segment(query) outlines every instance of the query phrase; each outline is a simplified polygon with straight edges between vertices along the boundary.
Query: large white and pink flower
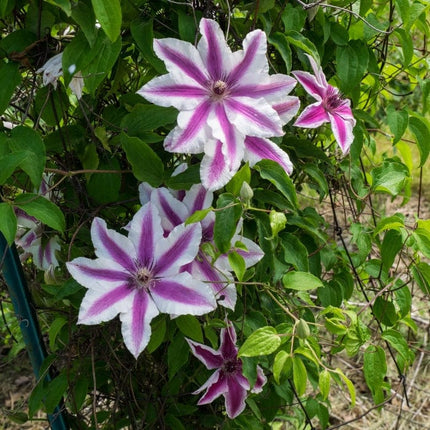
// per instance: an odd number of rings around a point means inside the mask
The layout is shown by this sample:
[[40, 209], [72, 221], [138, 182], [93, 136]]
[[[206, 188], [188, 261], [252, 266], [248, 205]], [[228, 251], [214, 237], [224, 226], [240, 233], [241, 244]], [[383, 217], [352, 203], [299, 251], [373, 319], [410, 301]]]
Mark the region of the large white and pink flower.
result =
[[192, 277], [189, 273], [181, 271], [182, 267], [196, 258], [201, 239], [201, 227], [198, 223], [188, 226], [181, 224], [172, 229], [169, 235], [165, 238], [157, 208], [150, 201], [136, 213], [128, 227], [128, 237], [107, 228], [104, 220], [95, 217], [90, 232], [95, 246], [96, 260], [80, 257], [67, 264], [67, 268], [73, 277], [88, 290], [81, 304], [78, 323], [91, 325], [110, 320], [119, 314], [122, 325], [122, 333], [125, 344], [132, 354], [137, 358], [149, 342], [151, 331], [150, 321], [161, 312], [173, 315], [201, 315], [216, 309], [216, 303], [213, 293], [208, 285]]
[[341, 149], [344, 154], [348, 152], [354, 138], [353, 133], [353, 129], [356, 123], [352, 113], [349, 100], [342, 97], [338, 89], [329, 84], [321, 68], [310, 55], [306, 54], [310, 62], [314, 75], [303, 71], [296, 71], [292, 72], [299, 82], [309, 94], [318, 101], [306, 107], [297, 119], [294, 125], [299, 127], [310, 128], [315, 128], [320, 126], [324, 123], [330, 122], [334, 136]]
[[[195, 259], [181, 269], [190, 273], [193, 277], [210, 285], [218, 303], [227, 308], [234, 310], [237, 298], [236, 288], [232, 274], [232, 269], [229, 263], [228, 254], [234, 251], [241, 255], [244, 260], [246, 268], [254, 266], [265, 254], [257, 244], [240, 234], [240, 222], [236, 233], [232, 239], [232, 248], [229, 253], [220, 255], [215, 262], [203, 251], [202, 245], [209, 243], [214, 246], [213, 241], [215, 218], [214, 212], [209, 212], [201, 222], [202, 236], [201, 245]], [[161, 221], [165, 234], [167, 234], [197, 211], [210, 208], [213, 200], [213, 193], [207, 190], [200, 184], [193, 185], [190, 189], [179, 195], [166, 188], [152, 188], [149, 184], [143, 183], [139, 188], [141, 203], [144, 204], [150, 200], [158, 209], [161, 217]], [[245, 246], [246, 250], [242, 248], [234, 248], [237, 241]]]
[[[217, 351], [203, 344], [187, 339], [193, 354], [209, 369], [217, 369], [203, 385], [192, 394], [197, 394], [205, 390], [205, 392], [198, 402], [198, 405], [209, 404], [221, 395], [225, 397], [225, 406], [228, 417], [232, 419], [242, 413], [246, 406], [245, 401], [247, 397], [250, 386], [249, 382], [243, 374], [242, 367], [242, 361], [238, 356], [238, 349], [236, 345], [236, 332], [231, 322], [227, 320], [227, 328], [222, 329], [220, 337], [221, 339], [220, 346]], [[257, 378], [254, 386], [250, 392], [257, 393], [261, 392], [267, 380], [260, 366], [257, 366]]]
[[[288, 95], [297, 82], [293, 78], [282, 74], [269, 75], [266, 54], [267, 45], [265, 33], [258, 29], [249, 33], [243, 41], [243, 50], [231, 51], [218, 24], [211, 19], [202, 19], [200, 23], [201, 38], [196, 48], [190, 43], [171, 38], [154, 40], [154, 51], [165, 62], [168, 74], [155, 78], [141, 88], [138, 93], [153, 103], [163, 106], [173, 106], [179, 110], [178, 124], [165, 139], [164, 146], [167, 151], [182, 153], [205, 153], [201, 166], [201, 177], [203, 185], [210, 190], [218, 189], [225, 185], [238, 169], [242, 160], [254, 163], [262, 158], [273, 157], [290, 173], [292, 166], [287, 154], [267, 138], [283, 135], [282, 127], [295, 115], [299, 107], [299, 98]], [[254, 138], [251, 142], [246, 136]]]

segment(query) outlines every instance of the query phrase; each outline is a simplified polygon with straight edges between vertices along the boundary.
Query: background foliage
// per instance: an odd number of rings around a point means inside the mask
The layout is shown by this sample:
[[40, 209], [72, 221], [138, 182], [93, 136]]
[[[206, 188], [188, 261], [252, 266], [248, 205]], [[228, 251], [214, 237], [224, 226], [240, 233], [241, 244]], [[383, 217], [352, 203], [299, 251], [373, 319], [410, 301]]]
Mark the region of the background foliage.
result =
[[[430, 223], [422, 217], [426, 162], [430, 151], [428, 58], [429, 4], [424, 0], [300, 2], [275, 0], [202, 2], [189, 3], [158, 0], [5, 0], [0, 3], [0, 112], [3, 120], [0, 138], [0, 230], [11, 244], [17, 231], [16, 208], [34, 216], [44, 224], [43, 242], [57, 234], [61, 237], [60, 265], [54, 273], [38, 270], [27, 259], [26, 270], [50, 353], [44, 368], [54, 367], [58, 375], [50, 383], [40, 379], [33, 389], [26, 411], [8, 411], [11, 419], [31, 420], [40, 408], [51, 413], [63, 395], [72, 428], [269, 428], [283, 422], [298, 428], [325, 428], [342, 423], [332, 407], [333, 394], [339, 386], [354, 406], [359, 377], [351, 371], [349, 363], [359, 370], [378, 408], [398, 395], [407, 404], [414, 358], [425, 350], [422, 322], [427, 313], [430, 284]], [[216, 194], [217, 222], [215, 241], [219, 249], [229, 249], [232, 232], [222, 220], [242, 217], [245, 235], [258, 242], [266, 255], [258, 265], [244, 272], [239, 265], [234, 268], [239, 296], [235, 311], [228, 314], [236, 329], [246, 375], [253, 382], [256, 362], [262, 366], [269, 380], [261, 394], [248, 397], [246, 411], [232, 422], [223, 413], [223, 401], [199, 408], [192, 393], [210, 374], [191, 355], [184, 336], [215, 347], [226, 312], [222, 309], [204, 317], [182, 316], [172, 321], [162, 314], [153, 321], [151, 342], [137, 362], [123, 345], [117, 319], [99, 326], [76, 325], [78, 311], [85, 289], [70, 278], [64, 263], [78, 256], [93, 256], [88, 227], [95, 216], [103, 217], [111, 228], [123, 227], [139, 207], [138, 186], [141, 181], [183, 190], [198, 182], [199, 155], [185, 158], [190, 166], [186, 173], [171, 177], [179, 157], [163, 150], [162, 141], [176, 122], [177, 111], [149, 104], [135, 92], [152, 78], [166, 72], [163, 64], [152, 51], [152, 38], [175, 37], [195, 43], [199, 19], [203, 17], [214, 18], [228, 34], [229, 44], [237, 50], [247, 32], [257, 27], [267, 32], [272, 73], [309, 69], [305, 53], [320, 59], [326, 77], [351, 100], [357, 124], [350, 154], [344, 158], [337, 148], [328, 125], [311, 131], [287, 125], [285, 137], [276, 140], [294, 162], [291, 178], [274, 162], [262, 161], [252, 170], [245, 164], [230, 183]], [[50, 57], [63, 51], [63, 76], [56, 87], [43, 85], [38, 70]], [[12, 358], [23, 343], [14, 344], [11, 334], [16, 332], [5, 288], [1, 291], [4, 320], [0, 328]], [[52, 202], [35, 195], [44, 173], [52, 173]], [[74, 71], [81, 71], [85, 83], [84, 94], [79, 101], [68, 87]], [[240, 189], [245, 180], [254, 191], [250, 201], [241, 200]], [[412, 214], [400, 209], [410, 201], [417, 202]], [[307, 104], [307, 95], [298, 85], [294, 92]]]

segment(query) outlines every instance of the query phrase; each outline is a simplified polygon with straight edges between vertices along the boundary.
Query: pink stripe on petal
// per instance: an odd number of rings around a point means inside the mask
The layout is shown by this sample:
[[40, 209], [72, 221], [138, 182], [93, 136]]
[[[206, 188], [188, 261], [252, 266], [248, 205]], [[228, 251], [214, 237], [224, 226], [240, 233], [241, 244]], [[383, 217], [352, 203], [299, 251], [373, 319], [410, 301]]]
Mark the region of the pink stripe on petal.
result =
[[107, 281], [111, 282], [116, 281], [126, 281], [130, 276], [130, 274], [126, 272], [101, 268], [86, 266], [82, 264], [75, 264], [72, 262], [67, 264], [67, 266], [70, 270], [73, 269], [73, 276], [77, 278], [78, 273], [84, 276], [93, 278], [95, 282], [96, 281]]
[[105, 221], [99, 218], [95, 218], [92, 224], [91, 231], [93, 242], [96, 248], [96, 254], [102, 254], [102, 256], [106, 255], [127, 269], [131, 271], [133, 270], [135, 265], [132, 256], [126, 251], [128, 250], [122, 248], [118, 242], [120, 238], [125, 242], [127, 242], [127, 238], [112, 230], [107, 229]]
[[90, 318], [103, 312], [108, 308], [112, 306], [132, 293], [132, 288], [131, 290], [128, 284], [124, 284], [110, 291], [103, 295], [91, 305], [84, 316], [79, 318], [84, 321], [86, 318]]
[[[169, 193], [167, 189], [163, 191], [160, 189], [156, 189], [152, 197], [153, 201], [155, 202], [160, 209], [160, 216], [164, 219], [161, 221], [167, 221], [170, 227], [169, 232], [176, 226], [180, 224], [185, 221], [186, 217], [185, 211], [177, 211], [179, 206], [183, 209], [183, 205], [180, 206], [180, 202], [176, 199]], [[182, 212], [183, 216], [178, 215]]]
[[288, 174], [291, 174], [293, 167], [288, 155], [274, 143], [267, 139], [255, 137], [247, 136], [245, 140], [245, 161], [249, 161], [250, 165], [252, 166], [262, 159], [267, 159], [272, 160], [281, 165]]
[[192, 315], [203, 315], [215, 309], [216, 303], [210, 290], [206, 285], [199, 281], [193, 280], [188, 273], [181, 273], [172, 278], [165, 278], [157, 280], [155, 285], [151, 289], [151, 295], [158, 308], [162, 312], [177, 315], [191, 314]]
[[145, 326], [145, 315], [148, 305], [149, 297], [147, 293], [143, 291], [137, 291], [134, 297], [134, 299], [131, 312], [132, 312], [132, 321], [131, 330], [133, 345], [133, 349], [132, 353], [136, 356], [140, 351], [142, 340], [144, 336]]
[[286, 96], [283, 101], [283, 102], [273, 105], [273, 107], [280, 117], [282, 119], [283, 123], [287, 123], [295, 116], [299, 109], [300, 105], [300, 101], [297, 97], [291, 96]]
[[[231, 179], [235, 172], [230, 170], [222, 150], [222, 143], [219, 141], [210, 141], [205, 146], [205, 154], [202, 160], [200, 168], [200, 175], [203, 186], [209, 190], [216, 190], [222, 188]], [[209, 145], [214, 146], [214, 148], [206, 149]]]
[[209, 208], [211, 204], [213, 199], [213, 193], [209, 191], [200, 184], [194, 184], [186, 194], [183, 200], [184, 204], [186, 205], [189, 210], [190, 215], [194, 213], [195, 211], [204, 209]]
[[335, 114], [329, 114], [333, 133], [344, 155], [348, 152], [351, 145], [354, 139], [353, 128], [355, 124], [355, 120], [346, 120], [339, 116]]
[[224, 42], [224, 40], [219, 40], [219, 25], [215, 21], [206, 19], [202, 19], [200, 23], [200, 30], [207, 43], [207, 52], [206, 59], [205, 63], [211, 76], [214, 81], [222, 79], [223, 62], [222, 51], [220, 44]]
[[[276, 116], [277, 122], [275, 118], [271, 118], [263, 113], [259, 110], [250, 105], [245, 104], [241, 102], [236, 99], [230, 99], [224, 103], [228, 108], [239, 116], [240, 116], [257, 130], [260, 128], [261, 136], [281, 136], [283, 133], [280, 123], [278, 114]], [[273, 110], [274, 114], [277, 112]]]
[[211, 384], [207, 386], [207, 390], [203, 396], [199, 400], [197, 404], [200, 405], [208, 404], [212, 402], [221, 395], [223, 395], [228, 389], [227, 382], [224, 373], [219, 370], [213, 374], [210, 379]]
[[197, 254], [201, 239], [201, 227], [199, 223], [196, 223], [186, 226], [182, 224], [175, 227], [164, 242], [169, 247], [166, 249], [162, 249], [160, 245], [159, 248], [162, 253], [157, 258], [155, 263], [154, 272], [157, 276], [165, 276], [172, 271], [179, 270], [180, 267], [192, 261]]
[[263, 390], [263, 386], [266, 384], [267, 380], [266, 376], [264, 374], [263, 369], [259, 366], [257, 364], [257, 378], [254, 386], [251, 391], [253, 393], [259, 393]]
[[192, 351], [193, 355], [199, 359], [208, 369], [215, 369], [221, 367], [223, 363], [223, 359], [219, 353], [206, 345], [195, 342], [189, 339], [186, 339]]
[[320, 102], [311, 105], [306, 107], [297, 119], [293, 126], [309, 128], [314, 128], [318, 127], [324, 123], [330, 121], [329, 115], [327, 113]]
[[242, 85], [238, 86], [231, 91], [234, 96], [242, 96], [256, 98], [262, 98], [279, 93], [285, 95], [289, 93], [294, 87], [296, 85], [296, 81], [292, 78], [288, 76], [284, 75], [270, 75], [268, 81], [258, 85]]
[[180, 130], [179, 135], [175, 136], [175, 140], [168, 142], [167, 145], [165, 141], [165, 145], [166, 149], [170, 152], [182, 152], [183, 149], [187, 144], [189, 140], [193, 139], [206, 124], [207, 119], [210, 113], [213, 104], [209, 101], [203, 101], [195, 110], [193, 114], [188, 122], [184, 128]]
[[236, 359], [238, 351], [238, 349], [236, 346], [236, 333], [234, 327], [230, 321], [227, 321], [227, 327], [222, 329], [220, 336], [221, 340], [220, 351], [224, 359], [227, 360]]
[[155, 50], [159, 52], [164, 58], [172, 63], [184, 73], [188, 76], [193, 79], [201, 85], [204, 86], [207, 80], [207, 78], [203, 72], [197, 66], [192, 60], [192, 59], [186, 56], [181, 52], [171, 47], [172, 45], [176, 45], [179, 43], [183, 46], [191, 45], [190, 49], [195, 49], [192, 45], [185, 42], [178, 41], [173, 40], [169, 39], [162, 39], [160, 40], [154, 40], [154, 46]]
[[252, 69], [253, 65], [256, 60], [258, 55], [265, 55], [266, 49], [267, 50], [265, 33], [260, 30], [256, 30], [248, 34], [243, 44], [246, 45], [245, 50], [244, 56], [242, 60], [232, 71], [228, 77], [228, 83], [232, 85], [236, 84], [246, 73]]
[[242, 413], [246, 406], [245, 402], [247, 395], [247, 390], [240, 384], [236, 378], [232, 376], [233, 377], [227, 377], [227, 390], [225, 394], [225, 403], [227, 415], [232, 419], [236, 417], [241, 413]]
[[313, 75], [307, 72], [301, 71], [295, 71], [291, 73], [295, 76], [295, 77], [308, 93], [318, 100], [322, 100], [325, 96], [326, 90], [318, 81]]

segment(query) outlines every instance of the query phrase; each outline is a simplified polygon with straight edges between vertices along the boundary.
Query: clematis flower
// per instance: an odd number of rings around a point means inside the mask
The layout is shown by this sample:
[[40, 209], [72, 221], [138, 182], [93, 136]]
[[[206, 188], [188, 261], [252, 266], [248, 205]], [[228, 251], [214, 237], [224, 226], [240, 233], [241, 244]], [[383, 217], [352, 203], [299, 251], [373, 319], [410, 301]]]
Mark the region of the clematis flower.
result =
[[[31, 256], [36, 267], [46, 272], [55, 269], [59, 264], [55, 253], [61, 249], [60, 241], [57, 235], [50, 237], [48, 241], [42, 240], [44, 233], [44, 228], [42, 223], [34, 217], [29, 215], [19, 208], [15, 208], [15, 212], [17, 219], [17, 234], [15, 238], [16, 245], [24, 251], [20, 256], [20, 260], [25, 261]], [[52, 174], [43, 174], [42, 181], [37, 193], [49, 200], [53, 199], [52, 192], [49, 190]]]
[[324, 74], [321, 68], [310, 55], [307, 55], [315, 75], [302, 71], [298, 71], [292, 72], [299, 82], [309, 94], [317, 100], [317, 102], [305, 108], [294, 124], [295, 126], [309, 128], [315, 128], [327, 122], [331, 123], [332, 130], [336, 140], [344, 154], [348, 152], [354, 138], [353, 133], [353, 129], [356, 123], [350, 107], [350, 100], [342, 98], [339, 90], [328, 83]]
[[[142, 205], [150, 200], [159, 210], [165, 235], [198, 210], [209, 208], [213, 200], [213, 193], [207, 190], [201, 184], [196, 184], [183, 194], [181, 200], [176, 193], [166, 188], [152, 188], [149, 184], [143, 183], [139, 186], [140, 197]], [[232, 269], [228, 260], [228, 253], [220, 255], [213, 264], [210, 257], [203, 251], [201, 246], [195, 259], [181, 269], [187, 271], [195, 278], [205, 282], [210, 286], [219, 304], [227, 308], [234, 310], [237, 298], [237, 294], [233, 277], [231, 273]], [[236, 234], [232, 237], [232, 243], [241, 242], [247, 249], [233, 248], [229, 251], [239, 253], [244, 259], [246, 268], [253, 266], [265, 255], [259, 246], [249, 239], [239, 234], [241, 226], [239, 223]], [[215, 216], [213, 212], [209, 212], [200, 223], [202, 230], [202, 236], [201, 245], [209, 243], [214, 246], [213, 239]]]
[[[216, 351], [205, 345], [187, 339], [193, 354], [209, 369], [217, 369], [205, 383], [197, 390], [192, 394], [197, 394], [205, 390], [207, 390], [197, 403], [201, 405], [210, 403], [221, 395], [225, 397], [225, 406], [228, 417], [232, 419], [238, 416], [245, 408], [245, 401], [247, 397], [250, 386], [249, 382], [243, 374], [241, 359], [237, 356], [238, 350], [236, 346], [236, 332], [231, 322], [227, 321], [227, 328], [222, 329], [220, 336], [221, 340], [219, 349]], [[255, 384], [251, 391], [253, 393], [260, 393], [267, 380], [260, 366], [257, 366], [257, 379]]]
[[[52, 84], [55, 90], [57, 88], [58, 78], [63, 75], [62, 64], [62, 57], [63, 53], [60, 53], [51, 58], [40, 68], [35, 73], [43, 73], [43, 85], [45, 86], [49, 84]], [[76, 72], [68, 85], [72, 91], [76, 96], [79, 100], [82, 96], [82, 90], [84, 85], [84, 81], [82, 75], [80, 71]]]
[[215, 21], [203, 18], [200, 22], [200, 32], [202, 36], [196, 48], [190, 43], [171, 38], [154, 40], [154, 52], [165, 62], [168, 74], [155, 78], [141, 88], [138, 93], [153, 103], [163, 106], [173, 106], [179, 110], [178, 124], [165, 139], [164, 146], [167, 151], [183, 153], [205, 153], [201, 166], [201, 176], [203, 185], [208, 189], [215, 190], [225, 185], [238, 169], [242, 160], [247, 160], [248, 147], [245, 137], [250, 136], [261, 139], [259, 145], [252, 145], [253, 157], [261, 159], [274, 152], [288, 164], [290, 159], [275, 144], [265, 138], [283, 135], [282, 126], [295, 115], [299, 107], [298, 97], [287, 96], [296, 84], [294, 78], [281, 74], [269, 75], [266, 54], [266, 34], [259, 29], [248, 34], [243, 42], [243, 50], [232, 52], [228, 46], [219, 25]]
[[96, 260], [80, 257], [66, 264], [72, 276], [88, 290], [81, 304], [78, 323], [91, 325], [110, 320], [119, 314], [122, 325], [122, 333], [126, 347], [137, 358], [149, 342], [151, 331], [150, 321], [161, 312], [176, 315], [201, 315], [216, 309], [216, 301], [210, 288], [202, 282], [195, 279], [188, 273], [181, 273], [181, 268], [196, 257], [201, 238], [201, 228], [199, 224], [187, 226], [180, 224], [173, 229], [168, 236], [164, 237], [157, 208], [150, 201], [136, 213], [129, 225], [128, 237], [107, 228], [104, 220], [95, 217], [91, 229], [91, 236], [95, 246]]

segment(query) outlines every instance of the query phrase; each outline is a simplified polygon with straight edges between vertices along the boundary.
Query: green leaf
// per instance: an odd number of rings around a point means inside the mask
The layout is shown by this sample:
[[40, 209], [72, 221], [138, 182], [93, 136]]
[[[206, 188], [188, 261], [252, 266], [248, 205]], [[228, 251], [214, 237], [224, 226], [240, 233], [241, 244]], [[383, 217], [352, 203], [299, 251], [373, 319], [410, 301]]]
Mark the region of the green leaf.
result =
[[238, 356], [251, 357], [259, 356], [264, 355], [268, 355], [272, 353], [277, 350], [281, 343], [281, 339], [277, 332], [275, 328], [270, 326], [266, 326], [258, 329], [249, 336], [239, 350]]
[[55, 319], [50, 324], [48, 333], [49, 339], [49, 347], [50, 351], [55, 351], [57, 348], [55, 344], [56, 339], [63, 326], [68, 322], [66, 318], [62, 317], [58, 317]]
[[157, 154], [146, 144], [136, 137], [129, 137], [123, 133], [121, 135], [121, 144], [126, 153], [128, 161], [130, 162], [134, 176], [140, 181], [147, 182], [152, 186], [157, 187], [162, 183], [164, 175], [164, 167], [163, 163]]
[[282, 21], [284, 25], [285, 31], [289, 31], [293, 30], [299, 32], [303, 30], [307, 15], [306, 11], [301, 7], [294, 7], [291, 3], [287, 3], [281, 17]]
[[298, 395], [301, 396], [305, 393], [306, 389], [307, 381], [307, 373], [306, 368], [301, 358], [297, 356], [293, 356], [292, 360], [293, 362], [293, 381]]
[[399, 307], [400, 313], [401, 318], [405, 317], [410, 313], [411, 309], [412, 300], [412, 296], [408, 286], [402, 286], [404, 287], [394, 289], [395, 299], [396, 303]]
[[86, 397], [88, 391], [89, 383], [89, 379], [87, 375], [83, 374], [84, 375], [79, 376], [73, 386], [72, 395], [73, 400], [69, 402], [72, 409], [72, 412], [78, 414], [81, 409]]
[[320, 373], [319, 375], [319, 379], [318, 384], [320, 392], [324, 401], [327, 399], [330, 391], [330, 374], [328, 370], [327, 369], [323, 369]]
[[229, 253], [228, 254], [228, 259], [229, 263], [233, 270], [236, 276], [239, 281], [242, 281], [246, 270], [246, 266], [244, 258], [238, 252], [234, 251]]
[[13, 204], [21, 209], [29, 215], [33, 216], [48, 226], [61, 232], [64, 232], [65, 226], [65, 219], [61, 210], [54, 203], [39, 195], [31, 193], [25, 193], [17, 196]]
[[0, 157], [0, 167], [1, 165], [0, 174], [0, 185], [4, 184], [11, 176], [19, 165], [27, 159], [31, 157], [32, 153], [28, 151], [22, 150], [24, 151], [15, 151], [9, 154]]
[[202, 221], [207, 215], [207, 214], [213, 210], [213, 209], [214, 208], [210, 207], [205, 209], [195, 211], [192, 215], [187, 218], [185, 222], [185, 225], [187, 225], [198, 222]]
[[68, 0], [44, 0], [59, 7], [65, 12], [67, 16], [70, 16], [71, 12], [71, 8], [70, 1]]
[[277, 32], [269, 36], [268, 41], [271, 45], [273, 45], [280, 54], [285, 64], [287, 73], [290, 73], [292, 66], [292, 52], [287, 38], [284, 33]]
[[186, 336], [198, 342], [203, 343], [203, 334], [200, 322], [198, 320], [195, 316], [189, 315], [181, 315], [175, 319], [176, 324], [180, 331]]
[[239, 198], [243, 183], [245, 182], [249, 184], [251, 180], [251, 171], [247, 162], [244, 166], [242, 166], [229, 182], [226, 186], [226, 190], [230, 193]]
[[393, 329], [387, 329], [382, 333], [381, 337], [385, 340], [395, 349], [396, 349], [405, 361], [406, 362], [411, 362], [413, 359], [413, 353], [410, 349], [403, 335], [399, 332]]
[[313, 164], [307, 164], [304, 166], [304, 170], [312, 180], [316, 184], [311, 186], [316, 189], [322, 199], [324, 196], [328, 195], [329, 190], [327, 181], [326, 176], [319, 167]]
[[297, 31], [291, 30], [286, 32], [286, 36], [288, 43], [310, 55], [319, 63], [320, 59], [318, 51], [313, 43], [307, 38]]
[[386, 356], [384, 350], [379, 346], [370, 345], [364, 353], [364, 362], [363, 366], [364, 376], [367, 384], [371, 391], [373, 396], [380, 390], [384, 382], [384, 379], [387, 371]]
[[[98, 204], [105, 204], [117, 201], [119, 195], [121, 184], [121, 173], [93, 173], [87, 184], [87, 189], [90, 197]], [[99, 170], [115, 170], [120, 171], [120, 165], [118, 159], [114, 158], [99, 164]]]
[[259, 172], [261, 177], [270, 181], [287, 199], [291, 205], [291, 209], [295, 210], [297, 207], [297, 197], [294, 184], [285, 171], [279, 164], [271, 160], [262, 160], [255, 165], [255, 169]]
[[3, 19], [5, 18], [11, 13], [15, 6], [15, 0], [4, 0], [0, 2], [0, 18]]
[[39, 134], [35, 131], [28, 127], [22, 126], [17, 126], [11, 132], [11, 137], [9, 140], [9, 147], [13, 152], [20, 151], [26, 151], [32, 154], [21, 161], [20, 166], [25, 173], [27, 173], [36, 189], [39, 187], [42, 179], [42, 176], [45, 165], [46, 159], [45, 145]]
[[398, 195], [402, 190], [410, 179], [409, 169], [402, 163], [392, 160], [386, 161], [379, 167], [372, 169], [371, 175], [373, 179], [372, 183], [372, 187], [375, 191], [386, 192], [394, 196]]
[[292, 271], [285, 274], [282, 280], [284, 287], [290, 289], [298, 291], [305, 291], [312, 290], [318, 288], [323, 287], [322, 281], [318, 278], [310, 273], [306, 272]]
[[424, 262], [421, 262], [416, 264], [411, 267], [411, 272], [415, 280], [420, 288], [424, 294], [430, 294], [430, 265]]
[[190, 349], [188, 344], [185, 340], [182, 335], [176, 335], [170, 345], [169, 345], [167, 354], [168, 372], [169, 380], [171, 380], [176, 374], [181, 367], [187, 362]]
[[428, 258], [430, 258], [430, 232], [427, 230], [423, 228], [417, 228], [412, 234], [418, 247], [419, 251], [420, 251]]
[[276, 382], [279, 384], [281, 383], [281, 376], [287, 373], [292, 366], [292, 358], [290, 354], [283, 350], [281, 350], [276, 354], [273, 365], [273, 374]]
[[395, 230], [390, 230], [385, 233], [384, 239], [381, 246], [381, 257], [384, 267], [387, 271], [391, 267], [397, 255], [403, 247], [404, 241], [403, 237], [401, 233]]
[[354, 407], [356, 402], [356, 393], [354, 385], [352, 383], [342, 371], [341, 369], [337, 368], [335, 371], [337, 375], [339, 375], [347, 387], [348, 390], [350, 395], [351, 401], [351, 407]]
[[419, 167], [422, 167], [426, 162], [430, 152], [430, 129], [428, 121], [423, 117], [415, 113], [411, 113], [409, 120], [409, 128], [411, 132], [415, 135], [418, 148], [420, 155], [420, 162]]
[[381, 232], [387, 230], [395, 230], [399, 231], [400, 229], [404, 227], [404, 220], [402, 216], [396, 214], [396, 215], [391, 216], [389, 217], [383, 218], [379, 221], [378, 222], [376, 226], [373, 234], [375, 236]]
[[166, 321], [163, 315], [158, 317], [151, 322], [151, 337], [149, 342], [146, 348], [146, 351], [151, 354], [159, 347], [164, 340], [166, 332]]
[[367, 69], [369, 58], [369, 54], [367, 44], [359, 40], [351, 40], [347, 46], [338, 46], [336, 50], [336, 66], [337, 74], [339, 77], [342, 91], [348, 93], [357, 87], [360, 83], [364, 73]]
[[92, 8], [83, 2], [79, 2], [75, 4], [71, 12], [71, 16], [78, 25], [85, 35], [90, 47], [94, 44], [97, 35], [96, 28], [96, 20], [94, 12]]
[[4, 236], [10, 246], [14, 241], [17, 229], [17, 218], [12, 206], [7, 203], [0, 203], [0, 231]]
[[413, 45], [413, 41], [410, 33], [403, 28], [398, 28], [394, 31], [398, 36], [401, 44], [403, 56], [403, 67], [406, 67], [405, 68], [409, 66], [413, 57], [413, 53], [414, 49]]
[[393, 140], [393, 144], [397, 143], [401, 139], [404, 134], [406, 130], [408, 125], [409, 117], [408, 113], [406, 109], [396, 110], [393, 104], [389, 104], [387, 108], [387, 114], [386, 116], [389, 127], [394, 136]]
[[394, 305], [390, 300], [387, 300], [381, 297], [377, 297], [374, 303], [373, 307], [373, 311], [374, 315], [380, 322], [386, 326], [394, 326], [399, 318]]
[[153, 33], [153, 20], [143, 21], [139, 18], [137, 21], [133, 21], [130, 26], [131, 34], [143, 56], [148, 63], [155, 69], [158, 74], [166, 74], [166, 69], [164, 63], [156, 56], [153, 50], [153, 42], [154, 38]]
[[114, 42], [117, 40], [120, 34], [122, 19], [122, 12], [121, 7], [120, 0], [91, 0], [93, 7], [95, 15], [101, 26], [111, 41]]
[[237, 223], [242, 212], [241, 208], [236, 199], [233, 195], [226, 193], [221, 195], [220, 195], [217, 201], [217, 209], [215, 213], [214, 236], [214, 242], [218, 249], [222, 253], [226, 253], [229, 251], [231, 244], [231, 240], [236, 231]]
[[20, 84], [21, 80], [21, 74], [19, 71], [19, 64], [11, 62], [7, 63], [0, 61], [0, 83], [1, 81], [0, 90], [0, 116], [4, 112], [7, 107], [16, 87]]
[[176, 121], [178, 112], [176, 109], [152, 105], [137, 104], [130, 113], [125, 116], [121, 122], [121, 127], [127, 135], [134, 137], [138, 137], [144, 140], [144, 137], [148, 131], [152, 131], [164, 126], [174, 123]]
[[284, 258], [285, 262], [293, 265], [296, 270], [304, 272], [309, 272], [309, 258], [307, 249], [303, 243], [294, 235], [289, 233], [283, 233], [281, 236], [281, 245], [283, 249], [284, 253]]
[[57, 407], [65, 392], [68, 386], [69, 381], [68, 380], [68, 376], [66, 373], [62, 373], [56, 377], [56, 378], [49, 382], [45, 392], [46, 396], [44, 402], [46, 409], [47, 413], [49, 414], [53, 413], [55, 408]]
[[195, 23], [195, 19], [190, 15], [185, 13], [178, 8], [177, 12], [178, 16], [178, 27], [180, 39], [187, 41], [193, 44], [196, 42], [196, 34], [197, 32]]

